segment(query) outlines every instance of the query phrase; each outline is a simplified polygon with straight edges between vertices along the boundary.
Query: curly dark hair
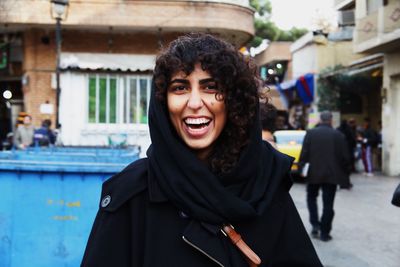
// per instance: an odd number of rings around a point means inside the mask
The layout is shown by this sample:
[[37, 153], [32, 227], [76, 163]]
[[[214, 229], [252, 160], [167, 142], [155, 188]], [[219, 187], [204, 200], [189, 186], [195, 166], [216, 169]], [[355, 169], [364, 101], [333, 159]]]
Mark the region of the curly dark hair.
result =
[[272, 133], [275, 132], [276, 128], [277, 108], [273, 105], [269, 103], [265, 103], [260, 105], [260, 111], [259, 109], [260, 114], [260, 118], [261, 124], [263, 130], [266, 130]]
[[173, 75], [180, 71], [184, 71], [188, 76], [194, 69], [196, 63], [199, 63], [204, 71], [208, 71], [217, 83], [220, 91], [218, 94], [225, 103], [227, 110], [227, 121], [223, 130], [217, 140], [212, 152], [208, 158], [208, 162], [213, 172], [218, 175], [222, 175], [231, 171], [238, 161], [241, 151], [249, 141], [250, 129], [255, 120], [259, 98], [258, 93], [259, 83], [257, 77], [257, 69], [250, 59], [239, 52], [232, 45], [209, 34], [193, 33], [178, 38], [171, 43], [157, 58], [153, 77], [156, 88], [156, 95], [157, 99], [165, 104], [166, 94], [169, 84]]

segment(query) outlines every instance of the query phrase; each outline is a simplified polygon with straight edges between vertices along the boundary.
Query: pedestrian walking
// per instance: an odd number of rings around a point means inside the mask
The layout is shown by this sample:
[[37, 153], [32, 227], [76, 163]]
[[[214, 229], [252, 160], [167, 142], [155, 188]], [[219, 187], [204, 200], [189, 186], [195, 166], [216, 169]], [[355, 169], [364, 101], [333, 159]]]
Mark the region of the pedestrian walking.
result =
[[372, 151], [373, 147], [377, 144], [377, 135], [375, 131], [371, 128], [370, 123], [370, 119], [365, 117], [364, 122], [364, 127], [362, 133], [361, 139], [360, 141], [362, 145], [362, 161], [364, 166], [365, 174], [368, 176], [373, 176], [373, 162]]
[[259, 88], [254, 65], [231, 45], [210, 35], [204, 34], [191, 34], [174, 40], [157, 58], [153, 78], [152, 93], [149, 108], [149, 126], [152, 143], [147, 152], [147, 157], [133, 163], [124, 170], [104, 183], [100, 208], [93, 226], [81, 266], [155, 266], [189, 266], [193, 267], [230, 266], [322, 266], [306, 232], [288, 191], [292, 184], [289, 173], [292, 159], [274, 149], [266, 142], [262, 141], [259, 117]]
[[[300, 165], [303, 166], [309, 162], [309, 168], [307, 178], [307, 204], [309, 212], [309, 219], [312, 226], [311, 236], [319, 238], [323, 241], [328, 241], [332, 239], [331, 232], [334, 213], [334, 201], [337, 188], [337, 185], [346, 185], [348, 173], [350, 170], [350, 163], [349, 156], [344, 135], [337, 130], [332, 128], [332, 115], [329, 111], [325, 111], [320, 114], [320, 122], [316, 128], [307, 131], [304, 140], [300, 158]], [[317, 199], [320, 189], [322, 190], [322, 197], [323, 207], [322, 216], [319, 217], [318, 212]]]

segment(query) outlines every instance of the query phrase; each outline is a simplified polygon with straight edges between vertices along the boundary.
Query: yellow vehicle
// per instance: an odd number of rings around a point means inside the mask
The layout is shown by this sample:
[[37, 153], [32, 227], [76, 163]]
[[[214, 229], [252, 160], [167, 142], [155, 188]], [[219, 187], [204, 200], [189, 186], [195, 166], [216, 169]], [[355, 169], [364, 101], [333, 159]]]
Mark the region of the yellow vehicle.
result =
[[276, 142], [278, 150], [283, 153], [295, 158], [294, 162], [291, 169], [292, 173], [298, 174], [300, 171], [298, 164], [301, 151], [304, 137], [307, 131], [299, 130], [279, 130], [275, 131], [274, 135], [276, 139]]

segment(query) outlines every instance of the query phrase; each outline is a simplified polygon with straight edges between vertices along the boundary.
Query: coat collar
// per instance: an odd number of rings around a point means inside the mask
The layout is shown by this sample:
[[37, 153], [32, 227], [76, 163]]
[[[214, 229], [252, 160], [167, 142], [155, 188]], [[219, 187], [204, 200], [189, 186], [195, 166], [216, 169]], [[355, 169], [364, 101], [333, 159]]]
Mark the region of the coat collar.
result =
[[100, 208], [106, 211], [112, 212], [116, 210], [120, 207], [135, 195], [145, 190], [147, 186], [146, 182], [147, 168], [147, 159], [141, 159], [134, 162], [127, 166], [124, 170], [110, 178], [103, 184], [101, 197]]

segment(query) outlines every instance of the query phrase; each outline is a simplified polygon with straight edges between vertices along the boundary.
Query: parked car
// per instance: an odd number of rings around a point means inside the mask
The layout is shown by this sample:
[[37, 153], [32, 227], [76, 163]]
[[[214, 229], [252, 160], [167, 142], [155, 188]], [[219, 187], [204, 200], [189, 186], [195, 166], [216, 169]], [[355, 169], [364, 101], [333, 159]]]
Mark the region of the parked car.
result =
[[279, 130], [275, 131], [274, 135], [276, 139], [276, 142], [278, 150], [283, 153], [295, 158], [294, 162], [290, 171], [295, 174], [299, 174], [300, 169], [298, 164], [302, 147], [303, 141], [306, 131], [300, 130]]

